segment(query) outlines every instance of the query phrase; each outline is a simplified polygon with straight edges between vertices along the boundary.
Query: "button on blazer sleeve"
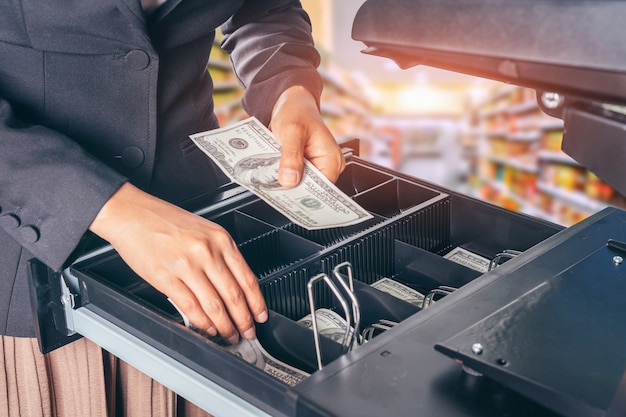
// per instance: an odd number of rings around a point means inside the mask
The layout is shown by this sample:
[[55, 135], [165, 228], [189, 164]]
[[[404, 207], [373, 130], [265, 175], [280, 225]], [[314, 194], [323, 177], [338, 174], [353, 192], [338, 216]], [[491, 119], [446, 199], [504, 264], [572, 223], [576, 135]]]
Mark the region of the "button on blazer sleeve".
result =
[[273, 0], [252, 0], [246, 2], [221, 28], [225, 36], [222, 46], [225, 51], [229, 52], [237, 77], [246, 89], [243, 101], [245, 110], [265, 124], [269, 123], [273, 106], [280, 94], [290, 86], [301, 85], [308, 89], [319, 102], [322, 88], [322, 81], [316, 69], [320, 62], [320, 57], [313, 43], [310, 20], [299, 1]]
[[43, 126], [30, 124], [20, 120], [11, 104], [0, 96], [0, 227], [31, 253], [55, 270], [59, 270], [75, 248], [102, 206], [126, 179], [90, 155], [76, 143], [58, 132]]

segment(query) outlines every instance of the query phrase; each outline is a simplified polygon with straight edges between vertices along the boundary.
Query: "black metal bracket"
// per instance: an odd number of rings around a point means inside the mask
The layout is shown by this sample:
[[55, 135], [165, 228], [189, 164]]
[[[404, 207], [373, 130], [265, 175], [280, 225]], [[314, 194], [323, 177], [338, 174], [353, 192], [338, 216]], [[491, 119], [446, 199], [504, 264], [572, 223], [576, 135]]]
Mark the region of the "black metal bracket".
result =
[[36, 334], [41, 352], [47, 353], [83, 337], [68, 329], [65, 312], [65, 308], [73, 308], [68, 304], [72, 301], [64, 298], [61, 283], [62, 278], [61, 274], [53, 271], [40, 261], [36, 259], [30, 259], [28, 271], [30, 295]]

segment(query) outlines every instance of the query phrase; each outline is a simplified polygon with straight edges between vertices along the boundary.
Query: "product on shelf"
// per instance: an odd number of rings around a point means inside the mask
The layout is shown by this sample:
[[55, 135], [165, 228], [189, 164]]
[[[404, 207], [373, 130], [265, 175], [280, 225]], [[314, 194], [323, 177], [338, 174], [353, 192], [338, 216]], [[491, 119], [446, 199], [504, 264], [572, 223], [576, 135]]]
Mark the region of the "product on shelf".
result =
[[477, 172], [471, 183], [478, 197], [513, 210], [522, 210], [539, 217], [568, 226], [581, 220], [608, 204], [626, 208], [626, 198], [568, 156], [561, 149], [563, 130], [563, 121], [544, 114], [537, 105], [535, 90], [503, 84], [487, 101], [472, 111], [479, 117], [471, 118], [469, 128], [476, 132], [482, 149], [477, 165]]

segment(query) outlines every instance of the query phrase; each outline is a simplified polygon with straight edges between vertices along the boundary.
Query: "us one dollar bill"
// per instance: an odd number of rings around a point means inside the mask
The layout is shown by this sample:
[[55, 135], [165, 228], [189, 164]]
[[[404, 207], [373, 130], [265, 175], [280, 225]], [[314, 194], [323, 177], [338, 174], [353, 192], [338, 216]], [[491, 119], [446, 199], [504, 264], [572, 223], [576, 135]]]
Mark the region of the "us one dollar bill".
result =
[[226, 127], [196, 134], [190, 136], [194, 143], [217, 164], [231, 180], [245, 187], [281, 213], [294, 223], [308, 230], [349, 226], [374, 217], [340, 190], [309, 162], [305, 161], [302, 180], [296, 187], [285, 189], [278, 184], [278, 170], [281, 148], [269, 130], [255, 118], [251, 117]]
[[[230, 353], [244, 360], [250, 364], [262, 370], [266, 373], [292, 387], [310, 375], [306, 372], [292, 366], [277, 359], [267, 352], [257, 338], [251, 339], [241, 339], [236, 345], [228, 345], [220, 339], [216, 338], [217, 343]], [[204, 334], [204, 333], [191, 323], [188, 318], [171, 299], [167, 299], [175, 308], [181, 316], [186, 327]]]
[[[324, 308], [316, 309], [316, 318], [318, 333], [323, 336], [327, 337], [340, 344], [344, 343], [344, 339], [348, 325], [344, 318], [332, 310]], [[297, 323], [309, 329], [313, 330], [313, 324], [312, 315], [309, 314], [297, 321]], [[350, 327], [348, 339], [352, 336], [354, 329]]]
[[378, 289], [378, 290], [389, 294], [393, 296], [416, 306], [422, 308], [425, 296], [421, 293], [407, 286], [389, 278], [385, 277], [371, 284], [371, 287]]

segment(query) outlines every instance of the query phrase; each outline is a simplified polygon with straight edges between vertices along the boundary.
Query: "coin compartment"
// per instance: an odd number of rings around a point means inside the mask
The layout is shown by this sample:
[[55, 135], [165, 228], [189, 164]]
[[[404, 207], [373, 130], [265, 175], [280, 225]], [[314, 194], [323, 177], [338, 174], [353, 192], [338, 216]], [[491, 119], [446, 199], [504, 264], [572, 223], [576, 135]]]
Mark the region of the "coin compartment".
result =
[[364, 208], [370, 212], [374, 213], [386, 218], [391, 218], [397, 216], [410, 209], [425, 203], [432, 199], [441, 195], [441, 193], [436, 191], [402, 179], [395, 179], [377, 186], [354, 196], [354, 200]]
[[391, 180], [395, 177], [374, 169], [355, 163], [347, 163], [345, 168], [335, 183], [337, 187], [347, 195], [352, 196], [373, 188], [376, 186]]
[[239, 245], [251, 240], [259, 238], [259, 237], [275, 230], [272, 226], [238, 210], [234, 210], [209, 219], [223, 227], [231, 236], [235, 242]]

